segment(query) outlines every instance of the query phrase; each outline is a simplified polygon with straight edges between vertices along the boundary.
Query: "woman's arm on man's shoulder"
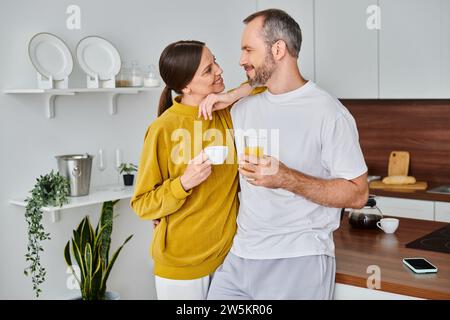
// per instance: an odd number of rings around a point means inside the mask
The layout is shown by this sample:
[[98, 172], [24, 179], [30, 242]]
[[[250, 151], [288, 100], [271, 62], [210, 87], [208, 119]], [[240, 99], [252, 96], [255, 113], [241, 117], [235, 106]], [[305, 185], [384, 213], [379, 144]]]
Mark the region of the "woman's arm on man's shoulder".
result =
[[237, 101], [244, 97], [251, 95], [257, 94], [265, 91], [265, 87], [260, 87], [254, 88], [249, 85], [248, 82], [243, 82], [240, 86], [225, 93], [214, 94], [210, 94], [200, 103], [198, 117], [204, 117], [206, 121], [208, 119], [212, 120], [212, 112], [219, 110], [221, 110], [233, 105]]

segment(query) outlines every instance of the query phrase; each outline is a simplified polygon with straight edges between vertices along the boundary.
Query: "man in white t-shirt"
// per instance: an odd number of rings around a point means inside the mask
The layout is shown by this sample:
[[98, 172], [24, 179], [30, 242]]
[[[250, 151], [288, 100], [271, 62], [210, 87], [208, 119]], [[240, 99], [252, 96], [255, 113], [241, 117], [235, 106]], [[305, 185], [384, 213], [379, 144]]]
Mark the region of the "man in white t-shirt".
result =
[[[253, 14], [243, 21], [246, 25], [242, 38], [242, 51], [240, 63], [245, 69], [251, 86], [267, 86], [266, 92], [244, 98], [233, 106], [231, 111], [235, 133], [235, 139], [240, 161], [240, 206], [238, 216], [238, 229], [230, 252], [221, 267], [215, 272], [207, 299], [332, 299], [335, 277], [335, 267], [333, 232], [339, 225], [341, 208], [362, 208], [368, 199], [367, 169], [359, 143], [357, 128], [353, 117], [341, 103], [311, 81], [307, 81], [301, 76], [297, 63], [301, 42], [300, 26], [287, 14], [280, 10], [270, 9]], [[253, 134], [266, 137], [263, 158], [244, 155], [243, 136]]]

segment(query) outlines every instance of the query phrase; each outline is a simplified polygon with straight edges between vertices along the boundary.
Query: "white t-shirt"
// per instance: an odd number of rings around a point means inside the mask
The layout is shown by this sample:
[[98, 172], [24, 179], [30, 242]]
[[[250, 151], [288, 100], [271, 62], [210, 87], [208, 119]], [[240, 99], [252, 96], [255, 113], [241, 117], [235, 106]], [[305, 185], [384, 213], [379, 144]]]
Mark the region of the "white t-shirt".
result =
[[[359, 143], [359, 138], [355, 121], [347, 109], [336, 99], [320, 88], [313, 81], [309, 81], [301, 87], [291, 92], [277, 95], [271, 94], [268, 90], [263, 93], [245, 98], [235, 104], [231, 110], [238, 156], [244, 153], [243, 135], [252, 135], [256, 132], [267, 137], [267, 144], [264, 149], [264, 153], [275, 157], [289, 167], [306, 174], [323, 179], [342, 178], [350, 180], [364, 174], [367, 169]], [[284, 189], [272, 189], [251, 185], [240, 175], [241, 191], [239, 195], [240, 205], [237, 222], [238, 228], [231, 250], [232, 254], [251, 259], [271, 259], [323, 254], [334, 257], [334, 245], [332, 232], [339, 227], [341, 208], [333, 208], [322, 206]]]

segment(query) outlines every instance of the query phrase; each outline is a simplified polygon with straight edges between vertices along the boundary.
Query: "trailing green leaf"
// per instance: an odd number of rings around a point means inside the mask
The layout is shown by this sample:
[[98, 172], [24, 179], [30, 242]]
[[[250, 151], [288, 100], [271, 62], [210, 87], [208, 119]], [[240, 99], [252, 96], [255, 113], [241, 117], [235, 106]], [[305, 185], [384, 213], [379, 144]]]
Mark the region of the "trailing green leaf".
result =
[[39, 297], [41, 291], [40, 286], [45, 280], [46, 273], [45, 268], [41, 266], [40, 253], [44, 251], [41, 242], [50, 239], [50, 234], [45, 232], [42, 223], [43, 212], [41, 208], [49, 206], [60, 207], [68, 202], [69, 190], [69, 180], [53, 170], [48, 174], [40, 177], [36, 179], [36, 183], [34, 187], [31, 191], [31, 196], [26, 199], [26, 209], [25, 216], [27, 224], [28, 236], [27, 252], [25, 255], [26, 261], [30, 264], [23, 270], [26, 276], [32, 275], [32, 282], [36, 297]]

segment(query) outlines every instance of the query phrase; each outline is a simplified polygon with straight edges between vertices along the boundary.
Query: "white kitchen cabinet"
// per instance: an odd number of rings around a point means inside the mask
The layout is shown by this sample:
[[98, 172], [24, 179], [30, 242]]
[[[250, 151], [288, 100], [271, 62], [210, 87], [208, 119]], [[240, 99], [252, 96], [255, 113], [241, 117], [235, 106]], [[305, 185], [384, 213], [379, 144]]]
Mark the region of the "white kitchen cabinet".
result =
[[280, 9], [285, 11], [295, 19], [299, 23], [302, 33], [302, 43], [299, 58], [299, 64], [302, 75], [307, 79], [315, 81], [314, 64], [314, 29], [313, 0], [257, 0], [257, 11], [272, 8]]
[[368, 7], [377, 3], [372, 0], [315, 0], [315, 46], [316, 82], [322, 87], [339, 98], [378, 98], [378, 62], [377, 29], [369, 29], [366, 22], [369, 16], [366, 12]]
[[442, 86], [443, 98], [450, 98], [450, 1], [446, 0], [441, 0], [441, 58], [442, 64], [441, 68]]
[[450, 203], [448, 202], [435, 202], [435, 220], [437, 221], [446, 222], [450, 222]]
[[[379, 0], [381, 12], [381, 24], [379, 44], [380, 92], [380, 98], [438, 98], [443, 97], [441, 75], [441, 41], [446, 40], [441, 38], [441, 0]], [[447, 36], [450, 31], [446, 30]]]
[[432, 201], [416, 200], [386, 197], [376, 197], [377, 205], [385, 216], [393, 216], [409, 218], [427, 220], [434, 221], [434, 202]]

